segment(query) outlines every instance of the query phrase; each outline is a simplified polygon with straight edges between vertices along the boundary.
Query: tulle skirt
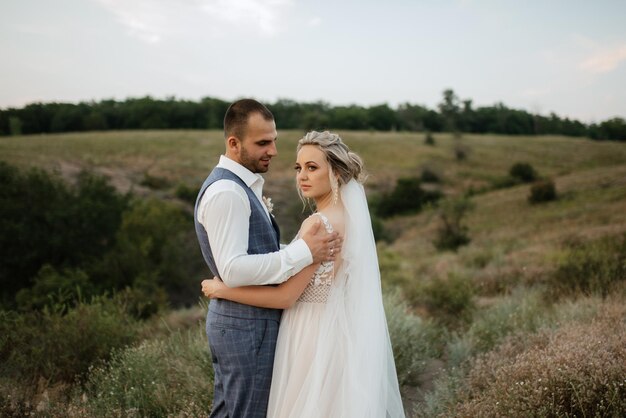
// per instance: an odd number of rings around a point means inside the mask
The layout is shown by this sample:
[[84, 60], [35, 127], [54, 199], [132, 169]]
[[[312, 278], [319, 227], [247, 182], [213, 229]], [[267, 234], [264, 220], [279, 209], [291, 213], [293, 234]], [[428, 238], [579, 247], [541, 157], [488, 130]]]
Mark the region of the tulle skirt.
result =
[[[342, 372], [339, 359], [335, 357], [331, 363], [320, 364], [320, 359], [315, 355], [318, 348], [321, 325], [326, 303], [298, 302], [283, 312], [277, 342], [268, 409], [268, 417], [274, 418], [315, 417], [327, 417], [332, 416], [332, 406], [341, 394], [340, 385]], [[323, 375], [325, 396], [319, 393], [312, 393], [310, 383], [312, 376]], [[312, 404], [316, 404], [314, 408], [310, 408]], [[334, 343], [328, 340], [329, 345]]]

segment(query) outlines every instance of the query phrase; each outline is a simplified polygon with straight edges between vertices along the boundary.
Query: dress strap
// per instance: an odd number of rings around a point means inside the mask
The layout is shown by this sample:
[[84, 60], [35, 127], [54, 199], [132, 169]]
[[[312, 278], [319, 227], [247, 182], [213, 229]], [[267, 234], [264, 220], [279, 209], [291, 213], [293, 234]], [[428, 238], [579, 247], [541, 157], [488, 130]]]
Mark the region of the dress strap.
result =
[[328, 219], [323, 213], [319, 212], [316, 212], [312, 214], [315, 215], [319, 216], [322, 221], [324, 224], [326, 231], [330, 233], [334, 231], [333, 227], [329, 220]]

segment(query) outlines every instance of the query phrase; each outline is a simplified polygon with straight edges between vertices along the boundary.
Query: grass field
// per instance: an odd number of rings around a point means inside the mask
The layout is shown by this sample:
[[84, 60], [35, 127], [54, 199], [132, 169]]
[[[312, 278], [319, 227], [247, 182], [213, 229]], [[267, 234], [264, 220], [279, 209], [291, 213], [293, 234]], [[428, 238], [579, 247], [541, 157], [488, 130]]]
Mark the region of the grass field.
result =
[[[617, 416], [626, 411], [625, 404], [602, 398], [569, 402], [572, 385], [596, 394], [579, 375], [592, 372], [569, 363], [582, 361], [576, 343], [594, 345], [588, 336], [606, 340], [605, 352], [597, 348], [587, 357], [596, 362], [609, 357], [626, 359], [626, 330], [626, 290], [623, 280], [611, 288], [608, 298], [578, 291], [555, 295], [545, 290], [554, 285], [560, 265], [573, 262], [570, 249], [585, 243], [589, 257], [596, 257], [593, 244], [606, 237], [619, 237], [626, 233], [626, 144], [555, 136], [538, 137], [483, 135], [465, 135], [459, 140], [448, 134], [435, 134], [435, 146], [425, 145], [423, 133], [339, 132], [347, 144], [363, 157], [369, 177], [365, 188], [372, 197], [391, 190], [400, 177], [418, 177], [426, 166], [443, 178], [439, 186], [447, 197], [470, 193], [474, 208], [464, 220], [471, 242], [457, 251], [437, 251], [434, 242], [440, 221], [435, 207], [416, 214], [389, 218], [382, 222], [391, 239], [378, 245], [384, 286], [399, 285], [402, 303], [394, 302], [412, 316], [404, 318], [396, 310], [390, 328], [396, 351], [400, 351], [410, 370], [401, 367], [405, 405], [409, 416], [502, 416], [502, 410], [485, 403], [484, 395], [496, 398], [514, 414], [524, 415], [510, 389], [517, 384], [500, 374], [504, 367], [516, 367], [513, 374], [551, 380], [554, 408], [544, 410], [578, 416]], [[0, 138], [0, 159], [22, 168], [37, 167], [55, 171], [70, 181], [83, 168], [106, 174], [117, 188], [174, 200], [177, 184], [198, 187], [224, 151], [221, 131], [128, 131], [124, 132], [84, 133]], [[295, 232], [301, 204], [295, 193], [293, 166], [296, 144], [302, 132], [280, 131], [278, 145], [279, 153], [266, 177], [265, 194], [273, 198], [277, 217], [287, 237]], [[559, 199], [534, 206], [527, 201], [531, 185], [499, 187], [515, 162], [530, 163], [542, 177], [553, 178]], [[622, 396], [626, 390], [621, 366], [614, 364], [604, 377], [618, 386], [611, 394]], [[526, 357], [549, 368], [550, 361], [572, 372], [546, 375], [519, 360]], [[165, 314], [165, 321], [185, 323], [185, 318], [198, 318], [199, 309]], [[166, 180], [167, 186], [156, 190], [145, 185], [146, 175]], [[453, 149], [460, 142], [468, 150], [467, 159], [458, 161]], [[623, 248], [599, 263], [624, 262]], [[490, 373], [484, 362], [489, 361], [501, 368]], [[546, 405], [547, 397], [524, 395]], [[441, 322], [442, 317], [448, 314], [459, 318]], [[411, 361], [405, 360], [417, 351], [421, 354]], [[488, 385], [485, 379], [501, 379]], [[453, 302], [461, 307], [451, 312]]]

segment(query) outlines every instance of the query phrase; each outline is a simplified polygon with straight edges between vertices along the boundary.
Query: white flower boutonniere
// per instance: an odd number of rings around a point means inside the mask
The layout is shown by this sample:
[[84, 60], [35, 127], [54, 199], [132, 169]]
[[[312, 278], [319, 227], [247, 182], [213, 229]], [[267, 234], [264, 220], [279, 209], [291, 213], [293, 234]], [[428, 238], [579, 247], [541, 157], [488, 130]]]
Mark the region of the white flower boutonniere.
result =
[[273, 216], [273, 203], [271, 202], [271, 198], [265, 197], [267, 196], [263, 196], [262, 199], [269, 213], [269, 214]]

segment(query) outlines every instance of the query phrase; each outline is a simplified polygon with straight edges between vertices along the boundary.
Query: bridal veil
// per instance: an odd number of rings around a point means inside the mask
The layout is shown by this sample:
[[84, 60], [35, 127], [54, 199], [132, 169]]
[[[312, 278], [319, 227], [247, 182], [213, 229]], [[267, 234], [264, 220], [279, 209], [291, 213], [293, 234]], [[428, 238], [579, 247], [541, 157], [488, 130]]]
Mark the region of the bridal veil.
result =
[[363, 186], [354, 179], [341, 187], [341, 197], [345, 210], [345, 234], [342, 252], [343, 261], [336, 274], [320, 325], [321, 332], [317, 341], [311, 370], [306, 379], [300, 399], [302, 417], [360, 418], [365, 417], [379, 418], [386, 417], [393, 418], [404, 417], [394, 361], [383, 305], [378, 260], [367, 202]]

